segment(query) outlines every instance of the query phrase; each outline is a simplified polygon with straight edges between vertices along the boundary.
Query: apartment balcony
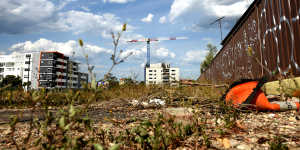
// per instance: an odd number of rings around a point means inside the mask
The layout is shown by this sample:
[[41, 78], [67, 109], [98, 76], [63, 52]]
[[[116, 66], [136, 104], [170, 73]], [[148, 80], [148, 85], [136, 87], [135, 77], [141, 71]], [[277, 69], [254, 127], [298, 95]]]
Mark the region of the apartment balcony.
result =
[[62, 69], [66, 69], [68, 67], [60, 65], [56, 65], [56, 68]]
[[68, 83], [78, 83], [78, 81], [76, 80], [68, 80]]
[[50, 79], [39, 79], [39, 81], [49, 82], [53, 82], [53, 80], [52, 79], [48, 80]]
[[57, 72], [53, 71], [47, 71], [43, 72], [38, 73], [40, 74], [55, 74]]
[[67, 80], [65, 79], [57, 79], [54, 81], [59, 82], [67, 82]]
[[41, 57], [41, 60], [54, 60], [56, 58], [52, 57]]
[[67, 74], [66, 73], [56, 72], [56, 75], [59, 76], [67, 76]]
[[74, 74], [69, 74], [69, 77], [73, 77], [78, 78], [78, 75]]
[[54, 86], [57, 88], [67, 88], [67, 86], [59, 85]]
[[65, 63], [67, 63], [67, 60], [61, 58], [57, 58], [57, 61]]

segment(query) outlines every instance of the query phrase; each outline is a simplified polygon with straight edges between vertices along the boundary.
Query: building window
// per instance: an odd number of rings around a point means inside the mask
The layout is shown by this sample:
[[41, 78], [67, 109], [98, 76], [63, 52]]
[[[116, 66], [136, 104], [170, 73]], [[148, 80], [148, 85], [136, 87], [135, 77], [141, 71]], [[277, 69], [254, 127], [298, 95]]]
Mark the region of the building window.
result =
[[25, 61], [25, 64], [30, 64], [30, 61]]
[[5, 65], [5, 63], [0, 63], [0, 67], [4, 67]]
[[14, 68], [7, 68], [7, 71], [14, 71]]
[[156, 72], [156, 70], [153, 71]]
[[30, 71], [30, 69], [29, 68], [25, 68], [25, 71]]
[[152, 70], [149, 70], [149, 72], [152, 72]]
[[27, 59], [28, 58], [31, 57], [31, 54], [26, 54]]
[[13, 67], [15, 63], [13, 62], [7, 62], [6, 65], [6, 67]]

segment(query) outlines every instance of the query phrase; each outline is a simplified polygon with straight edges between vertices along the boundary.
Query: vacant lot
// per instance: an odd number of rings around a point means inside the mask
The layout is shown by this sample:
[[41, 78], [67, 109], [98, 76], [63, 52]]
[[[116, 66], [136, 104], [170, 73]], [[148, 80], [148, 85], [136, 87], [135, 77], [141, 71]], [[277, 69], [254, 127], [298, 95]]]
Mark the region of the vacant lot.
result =
[[[89, 89], [78, 91], [43, 91], [27, 93], [20, 91], [3, 91], [0, 114], [0, 132], [0, 149], [58, 149], [62, 148], [69, 149], [107, 149], [111, 148], [120, 149], [271, 149], [277, 148], [286, 149], [300, 149], [300, 126], [299, 115], [296, 111], [278, 112], [259, 112], [248, 110], [239, 110], [225, 105], [220, 99], [226, 88], [204, 87], [147, 87], [134, 85], [94, 91]], [[9, 98], [6, 92], [11, 93]], [[13, 118], [16, 114], [19, 118]]]

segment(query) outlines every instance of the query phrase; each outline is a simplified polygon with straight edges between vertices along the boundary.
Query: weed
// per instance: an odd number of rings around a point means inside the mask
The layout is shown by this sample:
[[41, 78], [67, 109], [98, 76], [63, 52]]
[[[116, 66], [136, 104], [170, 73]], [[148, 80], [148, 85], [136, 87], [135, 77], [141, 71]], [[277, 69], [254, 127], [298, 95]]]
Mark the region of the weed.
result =
[[284, 145], [285, 140], [280, 136], [275, 136], [275, 138], [271, 141], [269, 143], [270, 146], [270, 150], [287, 150], [289, 149], [285, 143]]

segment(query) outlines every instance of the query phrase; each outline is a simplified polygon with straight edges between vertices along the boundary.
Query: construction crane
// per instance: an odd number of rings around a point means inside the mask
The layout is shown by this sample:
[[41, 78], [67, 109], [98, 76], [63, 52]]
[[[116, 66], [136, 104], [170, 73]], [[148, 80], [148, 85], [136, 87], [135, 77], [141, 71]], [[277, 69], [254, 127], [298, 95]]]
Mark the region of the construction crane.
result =
[[146, 42], [147, 44], [147, 61], [145, 67], [150, 67], [150, 43], [155, 41], [159, 42], [157, 41], [173, 40], [187, 39], [187, 37], [173, 37], [169, 38], [149, 38], [138, 40], [131, 40], [126, 42], [130, 42], [132, 43], [139, 42]]
[[221, 43], [223, 39], [222, 30], [222, 19], [226, 18], [224, 17], [224, 16], [217, 19], [211, 23], [209, 24], [211, 25], [215, 24], [217, 21], [219, 24], [220, 31], [221, 37]]
[[138, 40], [134, 40], [126, 41], [131, 43], [140, 42], [146, 42], [147, 44], [147, 61], [145, 65], [144, 72], [144, 79], [146, 82], [145, 78], [146, 72], [146, 68], [150, 67], [150, 43], [153, 42], [163, 41], [168, 40], [173, 40], [188, 39], [187, 37], [173, 37], [169, 38], [147, 38]]

